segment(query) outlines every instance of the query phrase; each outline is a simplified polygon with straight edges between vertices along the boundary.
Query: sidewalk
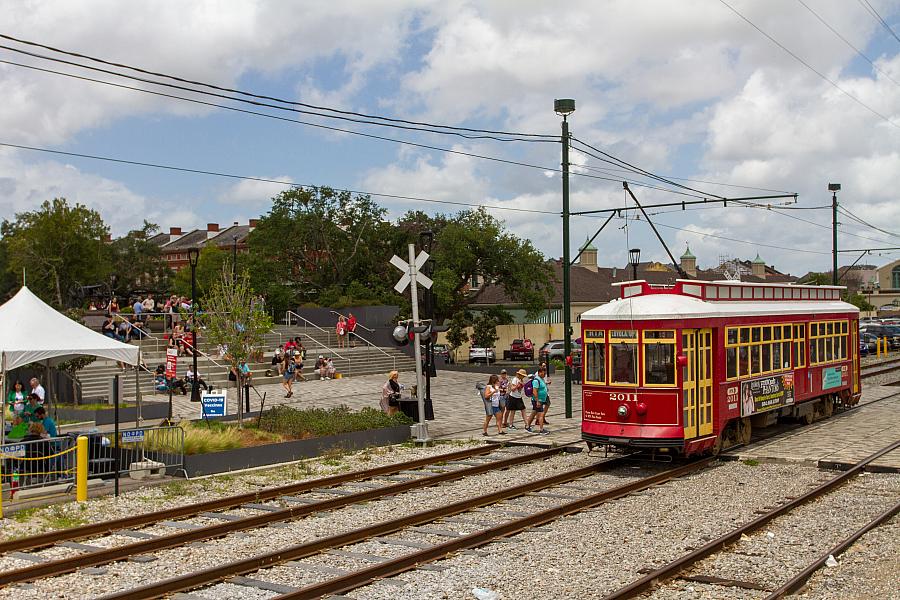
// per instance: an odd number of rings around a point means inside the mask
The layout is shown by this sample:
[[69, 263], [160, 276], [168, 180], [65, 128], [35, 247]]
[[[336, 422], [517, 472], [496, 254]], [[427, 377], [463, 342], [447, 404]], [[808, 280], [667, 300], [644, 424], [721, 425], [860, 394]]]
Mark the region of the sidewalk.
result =
[[[344, 405], [356, 410], [366, 407], [378, 408], [381, 396], [381, 387], [386, 380], [386, 375], [368, 375], [324, 381], [313, 380], [293, 384], [293, 397], [287, 399], [281, 384], [269, 384], [258, 386], [255, 392], [251, 389], [251, 411], [259, 411], [261, 395], [266, 395], [265, 406], [287, 405], [298, 408], [327, 408]], [[460, 439], [481, 438], [484, 410], [475, 390], [475, 383], [487, 381], [487, 374], [453, 371], [441, 371], [431, 382], [431, 392], [436, 420], [429, 422], [429, 432], [432, 437], [440, 439]], [[548, 417], [551, 423], [546, 427], [552, 432], [545, 437], [525, 432], [521, 428], [521, 419], [517, 417], [518, 430], [508, 430], [507, 435], [497, 437], [495, 427], [489, 428], [490, 437], [497, 440], [513, 441], [540, 440], [542, 444], [574, 442], [580, 439], [581, 397], [581, 385], [573, 385], [573, 419], [564, 419], [563, 379], [558, 375], [553, 377], [550, 389], [552, 404]], [[173, 417], [185, 419], [200, 419], [200, 405], [189, 401], [189, 396], [175, 395], [173, 399]], [[228, 389], [227, 414], [237, 413], [235, 388]], [[401, 372], [400, 382], [409, 388], [416, 377], [413, 372]], [[167, 402], [168, 395], [146, 394], [143, 401]], [[132, 422], [122, 422], [121, 427], [134, 426]], [[111, 430], [113, 426], [103, 426], [101, 430]], [[144, 425], [157, 424], [145, 420]]]

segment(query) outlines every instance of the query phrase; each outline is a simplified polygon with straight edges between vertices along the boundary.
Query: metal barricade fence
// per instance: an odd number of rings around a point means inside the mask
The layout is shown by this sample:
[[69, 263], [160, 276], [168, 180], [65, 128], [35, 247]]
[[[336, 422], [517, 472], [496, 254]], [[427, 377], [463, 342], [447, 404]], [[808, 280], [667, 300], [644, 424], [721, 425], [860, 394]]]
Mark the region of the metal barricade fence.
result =
[[134, 465], [134, 470], [145, 471], [157, 474], [165, 473], [176, 474], [184, 471], [184, 430], [178, 426], [163, 426], [120, 430], [119, 435], [119, 445], [116, 449], [113, 432], [88, 433], [88, 478], [112, 478], [118, 468], [120, 476], [130, 474]]
[[0, 454], [3, 492], [8, 492], [13, 496], [18, 490], [42, 487], [48, 485], [65, 483], [74, 484], [76, 475], [76, 440], [71, 435], [53, 438], [8, 443], [0, 446]]

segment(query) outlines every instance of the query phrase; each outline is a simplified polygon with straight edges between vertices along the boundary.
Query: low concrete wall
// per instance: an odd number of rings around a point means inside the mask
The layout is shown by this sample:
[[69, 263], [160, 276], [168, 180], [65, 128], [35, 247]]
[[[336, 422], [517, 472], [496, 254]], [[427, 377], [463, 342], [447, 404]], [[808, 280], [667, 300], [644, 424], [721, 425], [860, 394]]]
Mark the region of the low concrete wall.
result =
[[[206, 454], [184, 456], [184, 467], [188, 477], [211, 474], [262, 466], [270, 465], [318, 456], [327, 450], [334, 448], [349, 450], [358, 450], [367, 447], [402, 443], [410, 438], [410, 428], [407, 424], [394, 427], [353, 432], [330, 436], [251, 447]], [[170, 469], [169, 474], [175, 475], [175, 469]]]

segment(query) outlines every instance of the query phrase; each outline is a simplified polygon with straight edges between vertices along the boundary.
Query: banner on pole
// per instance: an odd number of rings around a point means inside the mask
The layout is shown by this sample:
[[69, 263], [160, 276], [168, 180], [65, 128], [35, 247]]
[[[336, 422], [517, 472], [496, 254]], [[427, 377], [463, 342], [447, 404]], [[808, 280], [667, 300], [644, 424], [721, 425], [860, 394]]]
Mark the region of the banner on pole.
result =
[[178, 350], [175, 348], [169, 348], [166, 350], [165, 377], [168, 379], [172, 379], [176, 377], [177, 371], [177, 364]]

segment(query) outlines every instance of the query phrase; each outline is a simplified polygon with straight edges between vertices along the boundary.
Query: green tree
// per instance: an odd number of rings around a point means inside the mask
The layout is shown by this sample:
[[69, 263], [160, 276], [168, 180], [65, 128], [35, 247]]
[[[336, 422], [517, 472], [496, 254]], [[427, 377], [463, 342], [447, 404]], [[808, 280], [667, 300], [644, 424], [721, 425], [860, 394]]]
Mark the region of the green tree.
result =
[[496, 328], [498, 324], [494, 316], [486, 312], [482, 312], [473, 320], [473, 330], [472, 341], [474, 346], [488, 348], [493, 347], [499, 337], [496, 332]]
[[[198, 257], [196, 271], [197, 295], [201, 302], [201, 306], [205, 306], [204, 301], [218, 282], [224, 268], [230, 277], [231, 273], [231, 263], [230, 254], [217, 246], [210, 244], [201, 249]], [[186, 266], [176, 273], [173, 283], [175, 293], [189, 298], [191, 294], [191, 268]]]
[[435, 270], [433, 276], [437, 319], [445, 319], [467, 306], [473, 300], [469, 288], [473, 277], [499, 285], [513, 302], [522, 306], [530, 316], [536, 314], [545, 308], [553, 292], [553, 272], [543, 255], [534, 248], [530, 241], [521, 239], [507, 231], [503, 223], [482, 209], [462, 211], [453, 217], [441, 215], [431, 218], [419, 212], [407, 213], [398, 226], [411, 236], [416, 227], [434, 232], [434, 243], [431, 254], [435, 260]]
[[157, 293], [166, 292], [169, 287], [169, 282], [172, 272], [163, 259], [159, 246], [148, 240], [158, 230], [158, 226], [145, 220], [141, 228], [130, 232], [124, 236], [113, 241], [110, 245], [112, 256], [112, 271], [115, 278], [114, 294], [125, 296], [135, 289], [145, 288]]
[[858, 293], [845, 294], [845, 301], [857, 307], [861, 311], [871, 311], [875, 310], [875, 306], [871, 304], [863, 294], [856, 292]]
[[27, 284], [39, 297], [62, 309], [69, 301], [75, 286], [98, 283], [106, 280], [111, 271], [109, 248], [105, 242], [109, 230], [98, 213], [80, 204], [70, 206], [64, 197], [45, 201], [38, 210], [16, 214], [13, 221], [3, 220], [0, 230], [8, 249], [7, 270], [19, 278], [25, 269]]
[[[205, 296], [205, 311], [198, 317], [208, 342], [227, 349], [226, 357], [232, 369], [239, 373], [240, 363], [249, 362], [254, 353], [263, 348], [263, 335], [272, 329], [272, 321], [259, 303], [253, 301], [255, 294], [250, 284], [250, 278], [248, 272], [242, 272], [233, 277], [229, 265], [224, 265], [220, 271], [220, 275], [207, 292]], [[242, 403], [238, 401], [239, 413], [239, 424], [242, 416]], [[238, 387], [243, 383], [239, 376]]]
[[469, 340], [467, 329], [471, 324], [471, 315], [466, 311], [459, 311], [453, 315], [448, 325], [448, 329], [446, 333], [446, 339], [454, 354], [454, 362], [458, 362], [457, 352], [459, 348]]

